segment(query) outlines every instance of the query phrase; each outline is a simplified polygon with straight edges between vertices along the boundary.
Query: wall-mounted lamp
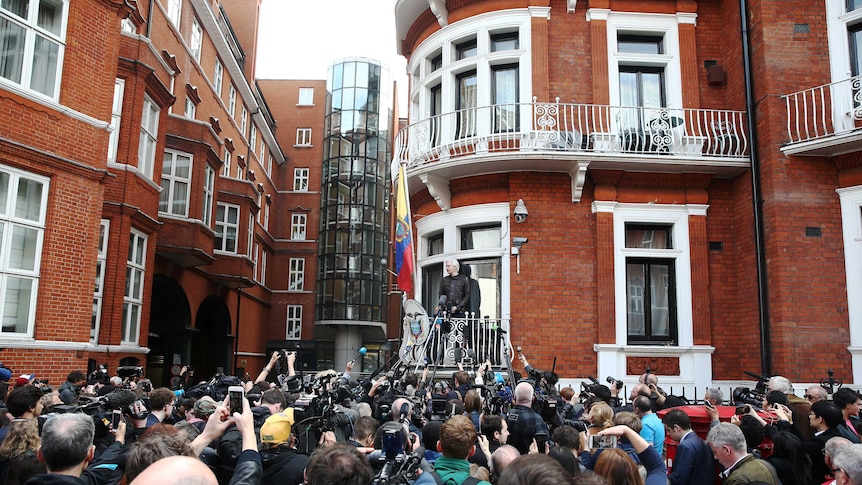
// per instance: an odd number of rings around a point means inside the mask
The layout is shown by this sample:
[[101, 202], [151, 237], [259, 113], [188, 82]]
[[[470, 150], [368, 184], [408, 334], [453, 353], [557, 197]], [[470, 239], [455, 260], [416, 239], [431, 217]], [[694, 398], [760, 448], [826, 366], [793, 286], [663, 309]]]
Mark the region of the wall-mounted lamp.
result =
[[526, 219], [528, 215], [528, 211], [523, 199], [518, 199], [515, 207], [513, 211], [514, 218], [516, 223], [523, 223]]

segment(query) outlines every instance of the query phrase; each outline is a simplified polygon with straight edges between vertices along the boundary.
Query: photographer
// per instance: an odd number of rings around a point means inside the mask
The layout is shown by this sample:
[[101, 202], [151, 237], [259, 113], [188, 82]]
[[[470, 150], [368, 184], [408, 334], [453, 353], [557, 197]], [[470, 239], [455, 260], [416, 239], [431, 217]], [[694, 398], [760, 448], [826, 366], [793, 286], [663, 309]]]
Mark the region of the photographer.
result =
[[66, 382], [62, 383], [59, 388], [60, 398], [63, 402], [63, 403], [68, 405], [73, 403], [76, 399], [81, 390], [87, 382], [86, 375], [80, 371], [72, 371], [67, 376]]
[[283, 412], [275, 413], [268, 417], [260, 429], [260, 450], [263, 467], [263, 485], [287, 484], [286, 485], [303, 483], [304, 470], [308, 463], [308, 457], [297, 452], [292, 444], [296, 441], [291, 435], [292, 427], [295, 421], [293, 409], [288, 409]]

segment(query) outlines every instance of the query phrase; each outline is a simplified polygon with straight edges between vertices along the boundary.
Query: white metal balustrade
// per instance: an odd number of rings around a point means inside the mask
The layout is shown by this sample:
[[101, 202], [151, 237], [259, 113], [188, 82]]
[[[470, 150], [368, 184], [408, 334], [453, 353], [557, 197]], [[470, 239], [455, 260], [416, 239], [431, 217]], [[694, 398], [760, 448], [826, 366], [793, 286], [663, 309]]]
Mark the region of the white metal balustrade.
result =
[[854, 132], [862, 129], [862, 76], [856, 76], [848, 79], [811, 88], [782, 96], [786, 107], [788, 144], [801, 143]]
[[750, 150], [745, 112], [725, 110], [658, 108], [559, 103], [540, 103], [535, 102], [484, 106], [432, 116], [411, 124], [400, 131], [396, 138], [396, 156], [413, 166], [470, 155], [501, 152], [541, 151], [617, 155], [621, 154], [652, 155], [683, 158], [748, 158]]

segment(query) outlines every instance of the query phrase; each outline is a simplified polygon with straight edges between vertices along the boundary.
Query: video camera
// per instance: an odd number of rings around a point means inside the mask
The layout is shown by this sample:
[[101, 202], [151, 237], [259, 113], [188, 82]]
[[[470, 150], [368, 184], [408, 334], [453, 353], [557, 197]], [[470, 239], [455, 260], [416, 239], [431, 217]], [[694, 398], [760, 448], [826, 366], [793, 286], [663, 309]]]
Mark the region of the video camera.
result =
[[610, 386], [614, 387], [618, 390], [622, 389], [624, 385], [624, 382], [615, 378], [611, 376], [606, 376], [606, 382], [611, 385]]
[[759, 409], [762, 405], [764, 398], [765, 398], [764, 394], [757, 391], [752, 391], [746, 387], [738, 387], [733, 390], [732, 399], [733, 404], [738, 406], [747, 404], [755, 407]]
[[396, 421], [389, 421], [383, 424], [378, 431], [382, 445], [382, 452], [371, 457], [372, 466], [379, 470], [371, 484], [410, 484], [418, 477], [422, 456], [420, 452], [412, 453], [412, 435], [409, 434], [407, 417], [408, 407], [405, 403], [400, 411], [400, 418]]

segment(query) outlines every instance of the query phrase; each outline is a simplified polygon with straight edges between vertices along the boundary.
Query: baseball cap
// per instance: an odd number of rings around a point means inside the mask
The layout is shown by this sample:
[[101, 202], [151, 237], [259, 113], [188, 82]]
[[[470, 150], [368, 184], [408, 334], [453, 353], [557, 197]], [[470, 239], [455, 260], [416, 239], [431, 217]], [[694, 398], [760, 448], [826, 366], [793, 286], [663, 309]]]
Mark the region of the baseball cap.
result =
[[293, 408], [289, 408], [279, 413], [273, 414], [267, 418], [260, 429], [260, 437], [262, 443], [277, 444], [286, 443], [289, 439], [292, 425], [294, 422], [294, 412]]
[[16, 382], [17, 387], [18, 386], [22, 386], [26, 385], [31, 381], [35, 379], [36, 375], [32, 373], [30, 374], [23, 374], [19, 376]]
[[199, 418], [204, 418], [210, 415], [214, 412], [216, 408], [216, 404], [211, 397], [207, 396], [203, 396], [202, 398], [195, 402], [193, 410], [194, 415]]

